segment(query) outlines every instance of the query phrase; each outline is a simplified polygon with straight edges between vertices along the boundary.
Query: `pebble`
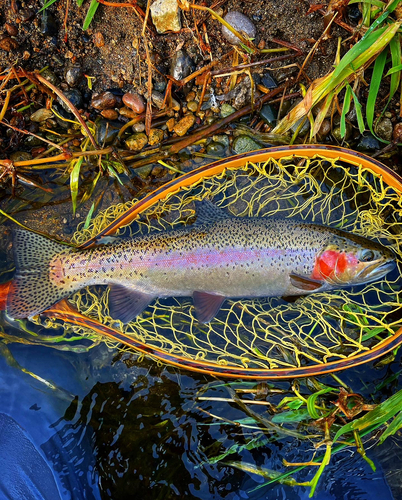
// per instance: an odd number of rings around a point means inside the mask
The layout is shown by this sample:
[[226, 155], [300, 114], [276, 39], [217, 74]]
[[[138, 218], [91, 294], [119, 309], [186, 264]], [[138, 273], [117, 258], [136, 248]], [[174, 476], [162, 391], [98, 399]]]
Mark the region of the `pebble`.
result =
[[102, 33], [100, 32], [96, 32], [93, 36], [94, 45], [98, 48], [100, 48], [104, 46], [105, 45], [105, 41]]
[[298, 133], [299, 136], [302, 135], [306, 134], [309, 131], [310, 127], [310, 123], [308, 119], [301, 118], [291, 127], [291, 131], [294, 133], [298, 130], [299, 126], [303, 119], [304, 120], [305, 120], [301, 128]]
[[324, 119], [322, 123], [318, 132], [319, 139], [320, 138], [324, 138], [330, 133], [331, 129], [331, 124], [330, 120], [326, 119]]
[[184, 136], [187, 132], [194, 124], [196, 119], [194, 115], [190, 113], [186, 115], [174, 126], [173, 131], [179, 136]]
[[265, 73], [262, 77], [261, 82], [264, 87], [270, 89], [277, 88], [277, 84], [273, 78], [269, 73]]
[[237, 154], [241, 154], [247, 152], [256, 150], [260, 149], [260, 145], [248, 136], [244, 135], [244, 136], [240, 135], [242, 136], [237, 136], [233, 142], [233, 149], [236, 153]]
[[162, 109], [163, 104], [164, 100], [164, 95], [160, 92], [154, 90], [151, 97], [152, 101], [155, 105], [157, 108]]
[[170, 74], [173, 78], [177, 80], [181, 80], [185, 78], [191, 74], [195, 70], [195, 66], [193, 61], [186, 51], [181, 49], [176, 52], [173, 57], [171, 62], [170, 69]]
[[174, 118], [169, 118], [171, 119], [167, 120], [166, 124], [169, 131], [170, 132], [172, 132], [174, 128], [175, 124], [176, 123]]
[[158, 144], [162, 141], [164, 137], [164, 133], [163, 130], [159, 129], [153, 129], [155, 128], [151, 129], [149, 134], [148, 141], [150, 145], [154, 145]]
[[213, 139], [214, 142], [217, 142], [222, 144], [226, 147], [228, 147], [230, 143], [229, 137], [225, 134], [222, 134], [218, 135], [214, 135], [212, 139]]
[[220, 111], [221, 116], [224, 118], [233, 114], [236, 110], [234, 107], [227, 103], [223, 103], [225, 104], [222, 104]]
[[18, 27], [17, 27], [13, 24], [6, 22], [4, 26], [7, 32], [10, 36], [17, 36], [18, 32]]
[[57, 115], [59, 115], [67, 120], [75, 120], [75, 118], [73, 114], [69, 112], [66, 112], [64, 108], [60, 106], [57, 102], [53, 102], [53, 106], [57, 114], [55, 117], [57, 124], [64, 129], [68, 130], [71, 126], [71, 123], [62, 119]]
[[106, 109], [101, 111], [101, 115], [106, 119], [111, 120], [116, 120], [118, 117], [118, 113], [116, 110], [112, 109]]
[[128, 118], [132, 119], [138, 116], [133, 110], [126, 107], [123, 107], [119, 109], [119, 111], [120, 115]]
[[5, 51], [10, 52], [18, 48], [18, 42], [12, 38], [8, 36], [6, 36], [0, 40], [0, 49], [4, 50]]
[[34, 112], [30, 117], [31, 121], [39, 123], [53, 117], [53, 115], [52, 111], [45, 108], [41, 108]]
[[353, 129], [351, 125], [347, 122], [345, 124], [345, 134], [343, 138], [341, 134], [340, 126], [336, 126], [332, 131], [332, 135], [336, 141], [341, 142], [344, 140], [349, 140], [351, 136]]
[[159, 34], [164, 33], [167, 31], [172, 31], [176, 32], [181, 29], [180, 14], [179, 8], [177, 0], [156, 0], [151, 6], [150, 8], [152, 20]]
[[387, 141], [391, 141], [392, 140], [393, 132], [393, 126], [392, 121], [388, 118], [383, 118], [383, 119], [379, 121], [376, 127], [376, 132], [379, 137]]
[[99, 93], [95, 93], [92, 98], [91, 104], [95, 109], [100, 110], [106, 109], [113, 108], [115, 107], [117, 103], [117, 99], [115, 95], [111, 92], [109, 91], [104, 91], [106, 92]]
[[209, 144], [208, 145], [206, 149], [207, 154], [219, 156], [223, 156], [225, 152], [225, 145], [221, 143], [213, 141]]
[[[250, 38], [255, 38], [256, 34], [256, 27], [248, 17], [241, 13], [237, 11], [231, 11], [227, 13], [224, 19], [227, 22], [235, 29], [242, 34], [246, 34]], [[234, 45], [240, 45], [241, 43], [240, 39], [224, 26], [222, 26], [222, 34], [227, 41]]]
[[198, 102], [194, 101], [189, 101], [187, 104], [187, 108], [192, 112], [196, 112], [198, 107]]
[[21, 151], [17, 151], [10, 154], [10, 160], [14, 162], [21, 161], [28, 161], [32, 159], [32, 155], [30, 153]]
[[58, 77], [49, 69], [47, 67], [40, 75], [51, 83], [56, 86], [58, 85], [59, 81]]
[[[83, 100], [82, 95], [80, 91], [76, 89], [72, 89], [64, 92], [65, 97], [78, 109], [80, 109], [81, 108], [83, 104]], [[65, 111], [70, 112], [70, 109], [68, 105], [63, 101], [59, 98], [58, 97], [58, 101]]]
[[401, 143], [402, 141], [402, 123], [396, 123], [393, 132], [393, 141], [396, 143]]
[[43, 143], [40, 139], [34, 136], [29, 136], [24, 139], [24, 143], [27, 147], [31, 148], [42, 145]]
[[148, 140], [147, 136], [143, 133], [136, 133], [126, 139], [125, 142], [126, 146], [131, 150], [135, 151], [139, 151], [147, 144]]
[[144, 132], [145, 130], [145, 124], [142, 122], [137, 122], [139, 123], [135, 123], [132, 127], [132, 130], [135, 132]]
[[129, 92], [124, 94], [122, 99], [125, 106], [126, 106], [134, 111], [135, 113], [140, 114], [144, 112], [145, 112], [146, 107], [145, 102], [142, 96], [136, 93], [131, 93]]
[[70, 66], [66, 69], [65, 76], [65, 80], [68, 84], [69, 86], [74, 87], [79, 83], [82, 78], [83, 74], [81, 66], [77, 65], [72, 65], [74, 66]]
[[149, 164], [135, 169], [135, 173], [144, 180], [148, 178], [151, 173], [153, 166], [152, 168], [152, 164]]
[[95, 122], [96, 129], [95, 132], [95, 138], [98, 144], [102, 145], [105, 144], [109, 144], [113, 142], [117, 136], [122, 124], [118, 122], [114, 122], [104, 119], [97, 119]]
[[374, 151], [380, 149], [380, 145], [377, 139], [370, 134], [363, 134], [359, 142], [356, 147], [358, 150], [363, 151]]
[[275, 124], [277, 117], [277, 112], [275, 108], [268, 104], [264, 104], [266, 105], [263, 105], [259, 113], [260, 116], [263, 121], [267, 124], [271, 126]]

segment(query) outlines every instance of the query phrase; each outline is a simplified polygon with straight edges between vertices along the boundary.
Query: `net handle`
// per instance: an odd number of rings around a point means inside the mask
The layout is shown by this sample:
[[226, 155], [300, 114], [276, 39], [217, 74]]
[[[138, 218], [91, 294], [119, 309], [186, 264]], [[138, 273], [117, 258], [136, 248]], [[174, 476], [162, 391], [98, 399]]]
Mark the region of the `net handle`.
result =
[[247, 161], [260, 162], [265, 162], [271, 159], [280, 159], [294, 154], [310, 158], [321, 156], [347, 162], [352, 165], [371, 170], [382, 177], [387, 184], [402, 192], [402, 178], [380, 162], [361, 153], [341, 147], [317, 145], [296, 145], [292, 146], [281, 146], [254, 151], [219, 160], [186, 173], [158, 188], [136, 203], [95, 236], [91, 238], [80, 246], [81, 250], [95, 245], [100, 238], [114, 234], [119, 227], [130, 224], [138, 215], [162, 199], [184, 187], [192, 186], [201, 179], [220, 174], [227, 168], [234, 169], [243, 167]]

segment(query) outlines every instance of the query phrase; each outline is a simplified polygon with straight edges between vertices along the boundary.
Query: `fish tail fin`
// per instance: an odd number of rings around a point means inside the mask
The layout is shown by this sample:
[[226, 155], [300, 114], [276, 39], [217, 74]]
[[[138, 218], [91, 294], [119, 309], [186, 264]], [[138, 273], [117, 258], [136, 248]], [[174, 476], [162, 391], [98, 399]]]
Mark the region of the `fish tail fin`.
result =
[[35, 233], [26, 230], [16, 229], [13, 234], [13, 249], [16, 271], [9, 290], [7, 300], [7, 314], [13, 318], [25, 318], [33, 316], [47, 309], [63, 298], [71, 294], [74, 290], [64, 289], [52, 280], [50, 275], [52, 259], [59, 254], [66, 251], [66, 246]]

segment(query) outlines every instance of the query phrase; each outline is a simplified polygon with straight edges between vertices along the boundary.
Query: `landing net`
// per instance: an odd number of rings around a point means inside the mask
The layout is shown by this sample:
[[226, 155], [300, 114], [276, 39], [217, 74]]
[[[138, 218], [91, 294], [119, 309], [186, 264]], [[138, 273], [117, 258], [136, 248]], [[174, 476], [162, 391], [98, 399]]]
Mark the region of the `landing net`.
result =
[[[378, 344], [396, 333], [401, 323], [400, 294], [402, 284], [400, 278], [401, 263], [398, 257], [397, 270], [379, 282], [353, 288], [304, 296], [290, 303], [278, 298], [243, 300], [227, 300], [215, 319], [208, 324], [199, 324], [195, 317], [191, 298], [173, 298], [156, 300], [134, 321], [126, 325], [109, 317], [107, 287], [90, 287], [75, 294], [70, 300], [81, 313], [121, 332], [126, 336], [169, 354], [176, 359], [200, 360], [222, 367], [236, 367], [248, 370], [264, 370], [314, 366], [349, 358], [375, 349]], [[388, 245], [400, 256], [402, 240], [402, 218], [401, 193], [384, 183], [382, 176], [361, 166], [353, 166], [337, 159], [292, 155], [277, 160], [272, 158], [262, 163], [247, 162], [242, 168], [227, 168], [219, 175], [199, 180], [189, 188], [182, 188], [144, 211], [133, 223], [120, 229], [118, 235], [124, 237], [181, 227], [192, 223], [196, 218], [194, 201], [207, 198], [224, 210], [238, 217], [276, 217], [303, 220], [346, 230]], [[111, 207], [95, 218], [88, 229], [79, 229], [72, 238], [78, 246], [97, 234], [131, 206], [132, 202]], [[85, 328], [74, 326], [75, 332], [86, 335]], [[113, 347], [122, 346], [108, 342]]]

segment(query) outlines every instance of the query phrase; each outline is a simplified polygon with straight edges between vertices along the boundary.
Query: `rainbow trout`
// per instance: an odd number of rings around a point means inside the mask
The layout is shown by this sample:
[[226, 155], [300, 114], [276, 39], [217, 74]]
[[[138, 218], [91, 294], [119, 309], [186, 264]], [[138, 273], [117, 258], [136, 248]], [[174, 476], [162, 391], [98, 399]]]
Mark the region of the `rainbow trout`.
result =
[[302, 295], [362, 284], [381, 279], [395, 267], [395, 257], [391, 250], [360, 236], [316, 224], [271, 218], [247, 218], [230, 216], [211, 203], [205, 201], [197, 204], [197, 220], [194, 225], [168, 231], [151, 233], [114, 244], [104, 245], [85, 250], [72, 249], [34, 233], [19, 229], [15, 231], [13, 243], [16, 271], [8, 296], [7, 311], [12, 318], [25, 318], [38, 314], [84, 287], [94, 285], [109, 285], [109, 309], [112, 317], [126, 323], [134, 319], [157, 297], [193, 296], [197, 319], [201, 322], [209, 322], [217, 313], [226, 298], [242, 298]]

